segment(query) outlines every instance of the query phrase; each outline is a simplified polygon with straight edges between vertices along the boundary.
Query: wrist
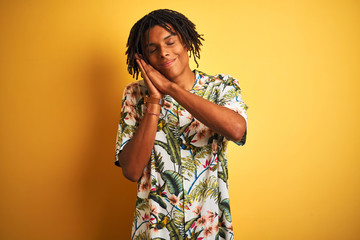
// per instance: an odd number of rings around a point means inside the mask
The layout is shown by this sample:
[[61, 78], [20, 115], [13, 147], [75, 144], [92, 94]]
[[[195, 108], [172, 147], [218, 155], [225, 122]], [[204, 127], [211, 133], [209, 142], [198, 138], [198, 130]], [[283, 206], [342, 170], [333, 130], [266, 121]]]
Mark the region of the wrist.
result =
[[161, 106], [163, 106], [163, 104], [164, 100], [162, 98], [158, 98], [151, 96], [145, 96], [144, 100], [144, 104], [157, 104]]
[[168, 95], [172, 96], [177, 92], [180, 90], [178, 88], [180, 87], [175, 83], [171, 82], [168, 87], [167, 90], [168, 88], [167, 93]]
[[148, 104], [145, 104], [144, 112], [151, 115], [158, 116], [159, 118], [161, 110], [161, 106], [157, 104], [150, 103], [146, 103]]

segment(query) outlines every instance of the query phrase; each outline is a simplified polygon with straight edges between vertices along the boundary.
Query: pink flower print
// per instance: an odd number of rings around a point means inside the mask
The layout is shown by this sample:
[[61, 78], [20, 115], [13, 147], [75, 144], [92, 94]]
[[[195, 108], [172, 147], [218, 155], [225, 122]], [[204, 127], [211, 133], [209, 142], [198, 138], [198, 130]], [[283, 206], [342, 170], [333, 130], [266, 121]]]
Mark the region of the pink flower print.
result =
[[142, 218], [142, 220], [148, 220], [150, 216], [150, 214], [149, 216], [146, 212]]
[[204, 236], [207, 237], [212, 235], [213, 233], [213, 227], [212, 226], [208, 226], [210, 227], [205, 228], [204, 232]]
[[216, 224], [214, 227], [214, 231], [217, 232], [218, 232], [219, 228], [219, 224]]
[[195, 130], [200, 126], [200, 122], [197, 120], [196, 120], [189, 126], [194, 130]]
[[145, 191], [149, 189], [150, 187], [150, 183], [148, 181], [144, 181], [146, 182], [141, 183], [140, 188], [142, 191]]
[[158, 213], [155, 205], [150, 205], [150, 209], [151, 213], [153, 213], [155, 215], [159, 214]]
[[197, 224], [200, 226], [204, 226], [206, 223], [207, 219], [203, 216], [197, 220]]
[[169, 198], [171, 204], [176, 205], [179, 203], [179, 198], [177, 196], [173, 195], [172, 194]]
[[164, 101], [164, 103], [163, 107], [166, 109], [171, 110], [173, 107], [173, 103], [166, 101]]
[[205, 168], [206, 168], [210, 165], [211, 159], [207, 159], [205, 163], [206, 164], [201, 165]]
[[207, 129], [204, 129], [200, 130], [197, 134], [197, 138], [200, 140], [206, 137], [206, 135]]
[[202, 206], [196, 206], [194, 210], [192, 211], [196, 214], [200, 214], [201, 210], [202, 210]]
[[206, 215], [207, 220], [211, 222], [212, 223], [213, 223], [215, 216], [214, 212], [212, 211], [207, 211], [207, 217]]

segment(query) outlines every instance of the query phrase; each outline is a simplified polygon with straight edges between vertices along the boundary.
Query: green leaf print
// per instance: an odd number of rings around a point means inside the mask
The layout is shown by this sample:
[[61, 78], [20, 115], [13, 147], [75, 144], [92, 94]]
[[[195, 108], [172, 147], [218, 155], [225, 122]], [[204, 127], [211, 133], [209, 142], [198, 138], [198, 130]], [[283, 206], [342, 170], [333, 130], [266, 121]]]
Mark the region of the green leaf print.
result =
[[223, 173], [225, 172], [218, 172], [218, 177], [224, 181], [225, 183], [227, 180], [227, 178], [225, 174]]
[[148, 198], [151, 199], [152, 199], [159, 204], [162, 208], [166, 209], [166, 205], [165, 203], [159, 195], [155, 195], [155, 193], [154, 192], [150, 192]]
[[170, 156], [170, 160], [178, 165], [181, 165], [180, 148], [179, 144], [177, 140], [169, 129], [167, 125], [165, 125], [164, 127], [163, 125], [163, 130], [166, 135], [167, 143], [157, 140], [156, 139], [154, 145], [158, 145], [165, 149]]
[[151, 214], [156, 218], [157, 222], [156, 224], [151, 227], [157, 229], [162, 229], [166, 226], [169, 221], [169, 217], [168, 217], [165, 215], [161, 213], [159, 213], [159, 220], [156, 216], [156, 215]]
[[197, 232], [193, 232], [191, 233], [191, 237], [186, 239], [187, 240], [197, 240], [198, 238], [198, 237], [204, 229], [201, 229], [201, 230]]
[[197, 158], [192, 157], [194, 156], [188, 156], [184, 158], [182, 158], [182, 164], [183, 174], [188, 176], [189, 177], [193, 177], [193, 176], [195, 172], [201, 164], [200, 160]]
[[174, 224], [177, 226], [178, 226], [182, 225], [184, 218], [184, 213], [181, 211], [177, 209], [174, 209], [172, 215], [172, 219], [174, 220]]
[[173, 240], [183, 240], [183, 236], [181, 235], [179, 230], [174, 223], [174, 222], [172, 219], [166, 226], [167, 230], [168, 229], [170, 233], [170, 239]]
[[168, 125], [165, 125], [163, 129], [163, 130], [166, 135], [167, 142], [168, 148], [168, 152], [171, 158], [171, 161], [177, 164], [177, 165], [181, 165], [180, 148], [178, 141], [168, 127]]
[[160, 172], [159, 173], [163, 172], [164, 166], [164, 162], [162, 161], [162, 157], [160, 153], [156, 153], [154, 149], [151, 154], [151, 159], [154, 161], [151, 161], [152, 167], [155, 168], [156, 172]]
[[195, 121], [195, 118], [193, 118], [189, 123], [183, 126], [179, 129], [179, 134], [182, 135], [187, 128]]
[[147, 232], [146, 230], [142, 232], [135, 237], [134, 240], [148, 240], [149, 238], [148, 230]]
[[142, 211], [148, 208], [149, 208], [149, 203], [148, 199], [144, 199], [137, 197], [136, 205], [135, 218], [140, 217], [141, 213], [139, 212]]
[[232, 221], [231, 217], [230, 210], [229, 198], [225, 198], [227, 199], [222, 200], [219, 205], [220, 210], [225, 214], [225, 217], [228, 222], [231, 222]]
[[190, 192], [192, 198], [200, 202], [204, 201], [204, 199], [209, 198], [213, 198], [218, 204], [218, 198], [219, 194], [218, 189], [218, 182], [216, 177], [214, 176], [209, 177], [209, 178], [199, 182], [193, 190], [192, 188], [191, 194]]
[[185, 223], [185, 232], [186, 232], [190, 229], [192, 225], [196, 220], [200, 218], [200, 214], [199, 216], [192, 219]]
[[171, 194], [173, 194], [177, 196], [183, 191], [183, 186], [181, 177], [177, 172], [170, 170], [165, 170], [161, 175], [161, 176], [167, 184], [168, 187]]
[[226, 239], [226, 236], [224, 231], [222, 231], [224, 230], [220, 228], [220, 225], [218, 231], [218, 232], [215, 237], [215, 240], [219, 240], [219, 237], [221, 237], [225, 239]]
[[221, 165], [222, 169], [221, 173], [219, 170], [218, 175], [226, 184], [228, 180], [228, 170], [226, 164], [226, 160], [223, 153], [220, 153], [218, 156], [218, 161]]

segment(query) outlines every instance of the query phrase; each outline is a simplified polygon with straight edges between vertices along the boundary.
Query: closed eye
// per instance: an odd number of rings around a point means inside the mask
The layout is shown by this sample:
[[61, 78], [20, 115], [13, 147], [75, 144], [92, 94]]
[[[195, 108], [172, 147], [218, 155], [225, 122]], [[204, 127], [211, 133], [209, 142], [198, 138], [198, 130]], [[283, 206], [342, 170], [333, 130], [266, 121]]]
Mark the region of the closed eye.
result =
[[154, 48], [154, 49], [149, 50], [149, 54], [150, 54], [154, 53], [157, 49], [158, 48]]

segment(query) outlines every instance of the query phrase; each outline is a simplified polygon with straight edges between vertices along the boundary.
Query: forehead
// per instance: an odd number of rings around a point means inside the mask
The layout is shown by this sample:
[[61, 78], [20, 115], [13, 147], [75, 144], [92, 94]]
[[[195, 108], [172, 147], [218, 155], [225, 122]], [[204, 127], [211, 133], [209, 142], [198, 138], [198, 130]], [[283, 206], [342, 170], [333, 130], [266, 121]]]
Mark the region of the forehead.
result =
[[168, 24], [169, 29], [166, 29], [164, 26], [156, 25], [145, 32], [143, 38], [146, 43], [148, 43], [152, 41], [164, 40], [169, 36], [174, 35], [178, 35], [178, 33], [174, 30], [172, 26]]

